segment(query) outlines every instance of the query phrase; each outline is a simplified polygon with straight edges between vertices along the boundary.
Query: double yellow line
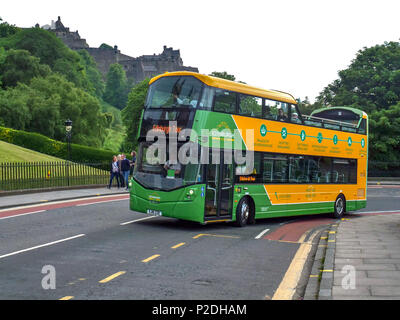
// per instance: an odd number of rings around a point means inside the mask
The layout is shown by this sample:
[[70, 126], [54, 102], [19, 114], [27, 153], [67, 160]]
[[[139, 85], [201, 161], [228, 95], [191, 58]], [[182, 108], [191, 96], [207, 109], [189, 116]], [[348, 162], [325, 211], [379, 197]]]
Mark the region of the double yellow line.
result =
[[301, 275], [308, 256], [312, 247], [312, 242], [315, 237], [319, 231], [317, 230], [312, 234], [307, 242], [303, 242], [308, 233], [305, 233], [298, 242], [300, 246], [295, 255], [277, 290], [271, 300], [291, 300], [296, 292], [296, 288], [300, 280]]

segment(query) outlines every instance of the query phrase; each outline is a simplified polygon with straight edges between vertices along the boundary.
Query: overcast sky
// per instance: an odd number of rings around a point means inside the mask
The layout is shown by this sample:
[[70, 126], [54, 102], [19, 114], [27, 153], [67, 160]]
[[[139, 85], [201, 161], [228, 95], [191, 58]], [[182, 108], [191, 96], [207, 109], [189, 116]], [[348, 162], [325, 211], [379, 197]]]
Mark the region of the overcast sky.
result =
[[78, 31], [91, 47], [97, 47], [102, 43], [118, 46], [122, 53], [135, 57], [146, 54], [161, 53], [164, 45], [180, 50], [184, 65], [198, 67], [201, 74], [208, 74], [214, 71], [225, 71], [236, 76], [236, 79], [258, 87], [289, 92], [296, 98], [308, 97], [312, 101], [326, 85], [338, 78], [337, 72], [348, 67], [358, 50], [388, 41], [400, 41], [400, 0], [343, 0], [328, 1], [300, 0], [259, 1], [255, 0], [181, 0], [121, 1], [88, 0], [48, 1], [14, 0], [1, 3], [0, 15], [4, 20], [21, 27], [49, 24], [59, 16], [66, 27], [73, 31]]

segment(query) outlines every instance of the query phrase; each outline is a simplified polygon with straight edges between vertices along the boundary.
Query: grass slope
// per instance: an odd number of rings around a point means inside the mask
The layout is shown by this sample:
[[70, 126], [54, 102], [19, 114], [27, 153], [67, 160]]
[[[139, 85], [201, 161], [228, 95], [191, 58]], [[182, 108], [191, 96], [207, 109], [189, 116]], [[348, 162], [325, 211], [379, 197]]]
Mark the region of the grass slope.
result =
[[64, 161], [64, 160], [31, 150], [15, 145], [1, 141], [0, 142], [0, 162], [27, 162], [50, 161], [56, 162], [60, 161]]
[[4, 191], [61, 187], [70, 186], [93, 185], [106, 185], [109, 180], [109, 171], [86, 165], [72, 162], [67, 163], [65, 160], [47, 155], [18, 146], [0, 141], [0, 193]]

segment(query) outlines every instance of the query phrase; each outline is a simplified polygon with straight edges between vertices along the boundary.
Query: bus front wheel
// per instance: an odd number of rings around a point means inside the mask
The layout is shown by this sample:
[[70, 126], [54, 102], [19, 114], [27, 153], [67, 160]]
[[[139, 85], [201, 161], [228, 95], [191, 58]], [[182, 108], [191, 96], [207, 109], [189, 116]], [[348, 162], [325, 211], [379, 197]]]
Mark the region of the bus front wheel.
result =
[[239, 227], [244, 227], [248, 222], [250, 217], [251, 209], [250, 203], [248, 199], [245, 197], [240, 200], [238, 205], [236, 209], [236, 225]]
[[337, 218], [341, 218], [344, 214], [345, 210], [345, 199], [343, 195], [339, 195], [335, 200], [333, 217], [339, 219]]

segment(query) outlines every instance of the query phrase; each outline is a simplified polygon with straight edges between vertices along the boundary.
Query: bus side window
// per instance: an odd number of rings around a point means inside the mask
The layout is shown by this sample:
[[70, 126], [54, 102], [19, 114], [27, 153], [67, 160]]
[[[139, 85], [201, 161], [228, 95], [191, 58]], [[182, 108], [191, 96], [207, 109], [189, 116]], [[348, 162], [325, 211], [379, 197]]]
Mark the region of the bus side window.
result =
[[206, 86], [204, 86], [202, 95], [198, 108], [210, 110], [212, 109], [212, 104], [214, 96], [214, 89], [210, 87]]
[[296, 109], [295, 105], [290, 105], [291, 111], [290, 119], [291, 117], [290, 121], [293, 123], [300, 123], [298, 124], [302, 123], [302, 122], [298, 113]]
[[266, 99], [265, 100], [265, 107], [264, 118], [266, 119], [273, 120], [277, 120], [278, 112], [276, 105], [277, 102], [272, 100]]
[[[319, 169], [320, 175], [321, 175], [320, 179], [320, 183], [331, 183], [332, 181], [331, 166], [332, 168], [332, 158], [320, 157], [319, 158], [317, 161]], [[316, 159], [319, 157], [315, 157]]]
[[265, 99], [265, 108], [264, 117], [265, 119], [283, 121], [285, 122], [288, 121], [288, 113], [289, 109], [288, 108], [288, 104], [286, 103]]
[[274, 156], [273, 173], [273, 182], [278, 183], [280, 183], [287, 182], [288, 170], [288, 165], [287, 156], [285, 155], [280, 155], [275, 157]]
[[332, 183], [357, 183], [357, 167], [356, 160], [354, 159], [334, 159], [333, 161]]
[[306, 166], [306, 161], [307, 161], [304, 156], [300, 156], [296, 155], [294, 156], [289, 156], [289, 183], [309, 183], [310, 179], [307, 173]]
[[245, 116], [257, 117], [261, 117], [262, 113], [262, 98], [240, 94], [239, 114]]
[[309, 177], [311, 183], [322, 183], [323, 181], [322, 175], [320, 169], [318, 165], [318, 157], [308, 157], [308, 163], [307, 174]]
[[214, 110], [214, 111], [219, 112], [229, 113], [232, 114], [236, 113], [236, 93], [224, 90], [219, 89], [215, 89]]
[[361, 122], [360, 126], [358, 130], [358, 133], [362, 134], [366, 134], [366, 119], [362, 119]]

